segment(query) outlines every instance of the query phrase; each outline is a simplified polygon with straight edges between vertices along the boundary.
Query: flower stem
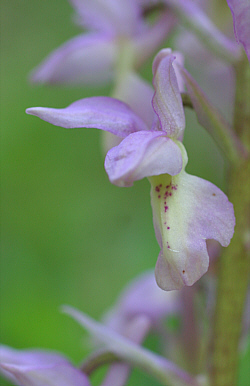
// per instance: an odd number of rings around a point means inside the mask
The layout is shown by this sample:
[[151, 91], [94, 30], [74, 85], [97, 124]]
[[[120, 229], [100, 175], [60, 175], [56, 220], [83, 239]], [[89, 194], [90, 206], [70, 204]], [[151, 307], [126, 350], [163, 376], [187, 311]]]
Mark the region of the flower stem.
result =
[[112, 363], [120, 362], [121, 360], [117, 355], [110, 351], [106, 349], [100, 349], [92, 354], [92, 355], [83, 362], [80, 368], [86, 375], [91, 375], [95, 370], [101, 366]]
[[[228, 193], [229, 199], [234, 205], [236, 220], [235, 234], [229, 247], [224, 250], [220, 262], [216, 310], [215, 311], [215, 319], [211, 373], [211, 384], [214, 386], [236, 386], [238, 377], [239, 343], [242, 324], [242, 317], [244, 309], [249, 273], [249, 237], [250, 225], [249, 221], [250, 199], [250, 181], [249, 177], [250, 173], [250, 157], [246, 158], [238, 164], [233, 165], [229, 171], [229, 178]], [[246, 137], [246, 132], [250, 130], [249, 119], [250, 115], [250, 99], [248, 96], [250, 86], [249, 71], [249, 63], [244, 59], [236, 69], [236, 73], [237, 83], [236, 88], [235, 117], [234, 126], [235, 130], [244, 142], [247, 148]]]

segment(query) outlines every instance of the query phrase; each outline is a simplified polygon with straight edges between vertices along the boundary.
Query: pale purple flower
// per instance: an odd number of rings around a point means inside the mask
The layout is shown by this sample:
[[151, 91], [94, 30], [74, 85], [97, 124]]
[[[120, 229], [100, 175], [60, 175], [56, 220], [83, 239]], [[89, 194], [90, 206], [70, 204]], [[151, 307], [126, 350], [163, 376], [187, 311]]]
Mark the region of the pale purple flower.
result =
[[[87, 330], [93, 337], [103, 343], [106, 348], [116, 354], [120, 358], [131, 364], [140, 368], [148, 372], [161, 382], [163, 384], [169, 384], [169, 386], [173, 386], [177, 385], [184, 386], [200, 386], [204, 385], [203, 380], [199, 377], [194, 377], [181, 369], [170, 361], [142, 347], [130, 340], [114, 331], [108, 327], [101, 324], [95, 321], [85, 314], [69, 306], [64, 306], [62, 311], [68, 314]], [[137, 319], [138, 333], [140, 328], [143, 328], [143, 324], [147, 321], [142, 317]]]
[[250, 62], [250, 0], [227, 0], [228, 5], [232, 13], [234, 25], [234, 29], [236, 40], [243, 45]]
[[181, 304], [180, 299], [179, 292], [177, 291], [166, 292], [161, 290], [157, 285], [155, 281], [154, 272], [152, 271], [148, 271], [138, 276], [130, 283], [126, 287], [119, 297], [116, 303], [104, 317], [104, 321], [108, 326], [121, 333], [125, 330], [127, 325], [135, 318], [139, 316], [145, 316], [149, 319], [150, 325], [153, 328], [158, 326], [168, 315], [180, 313]]
[[151, 184], [151, 202], [153, 210], [153, 217], [156, 236], [161, 250], [156, 266], [156, 279], [159, 286], [166, 290], [180, 289], [184, 285], [191, 285], [201, 277], [208, 269], [209, 259], [206, 244], [206, 239], [214, 239], [220, 242], [222, 246], [227, 246], [233, 234], [235, 221], [233, 207], [223, 192], [209, 182], [186, 173], [187, 156], [185, 148], [178, 139], [182, 138], [185, 126], [185, 119], [182, 101], [173, 65], [174, 57], [169, 49], [164, 49], [156, 56], [153, 66], [155, 92], [152, 103], [155, 113], [152, 128], [125, 104], [109, 97], [97, 97], [84, 99], [76, 102], [65, 109], [37, 108], [28, 108], [27, 113], [35, 115], [53, 124], [67, 128], [80, 127], [93, 127], [108, 131], [124, 139], [121, 143], [108, 152], [105, 161], [105, 168], [108, 174], [110, 181], [118, 186], [130, 186], [137, 180], [148, 177]]
[[16, 385], [25, 386], [86, 386], [90, 386], [87, 376], [83, 374], [80, 370], [73, 366], [66, 358], [59, 354], [40, 350], [21, 350], [13, 349], [3, 345], [0, 345], [0, 373]]
[[133, 0], [70, 0], [78, 15], [77, 21], [87, 29], [87, 32], [80, 35], [70, 40], [51, 53], [33, 72], [31, 77], [32, 81], [40, 83], [49, 83], [80, 84], [95, 85], [110, 82], [116, 75], [117, 67], [121, 53], [125, 48], [127, 57], [129, 55], [132, 68], [136, 68], [140, 65], [157, 50], [157, 48], [163, 41], [174, 23], [174, 19], [169, 12], [164, 14], [151, 26], [143, 19], [141, 7]]
[[[163, 321], [169, 316], [180, 312], [180, 299], [178, 291], [166, 292], [161, 290], [156, 283], [153, 271], [148, 271], [138, 276], [130, 283], [126, 287], [117, 300], [116, 304], [103, 316], [103, 323], [108, 327], [138, 344], [142, 344], [149, 331], [153, 329], [159, 332], [164, 331], [165, 339], [168, 335], [163, 326]], [[121, 364], [114, 364], [110, 366], [102, 386], [109, 385], [112, 378], [112, 386], [117, 386], [125, 384], [132, 368], [127, 364], [123, 363]], [[115, 380], [114, 376], [117, 372], [120, 375]], [[168, 348], [171, 342], [168, 339]]]

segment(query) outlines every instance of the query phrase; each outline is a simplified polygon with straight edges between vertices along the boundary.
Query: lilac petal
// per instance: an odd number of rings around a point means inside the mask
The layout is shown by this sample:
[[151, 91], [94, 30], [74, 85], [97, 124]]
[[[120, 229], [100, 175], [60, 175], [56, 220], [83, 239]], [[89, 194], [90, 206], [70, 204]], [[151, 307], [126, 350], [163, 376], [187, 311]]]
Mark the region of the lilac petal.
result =
[[[83, 313], [69, 306], [64, 306], [63, 311], [72, 317], [92, 335], [101, 342], [104, 343], [107, 348], [116, 354], [122, 359], [134, 366], [137, 366], [151, 374], [163, 384], [169, 384], [169, 386], [202, 386], [196, 379], [177, 367], [176, 365], [162, 357], [134, 343], [130, 340], [122, 336], [92, 319]], [[140, 320], [140, 324], [147, 323], [147, 319], [143, 317]], [[138, 321], [138, 330], [139, 328], [139, 320]]]
[[125, 36], [133, 35], [138, 27], [138, 23], [140, 23], [139, 14], [139, 7], [134, 0], [117, 0], [77, 0], [70, 0], [73, 5], [80, 16], [81, 24], [88, 29], [92, 29], [107, 33], [117, 34]]
[[166, 173], [173, 175], [178, 174], [182, 167], [182, 157], [181, 152], [177, 144], [166, 136], [164, 132], [156, 131], [139, 131], [128, 136], [116, 147], [110, 150], [107, 154], [105, 161], [105, 168], [111, 182], [116, 185], [121, 187], [128, 186], [132, 186], [134, 181], [150, 176]]
[[133, 42], [134, 46], [135, 62], [135, 66], [138, 68], [149, 58], [156, 52], [158, 47], [165, 41], [168, 35], [176, 24], [176, 20], [174, 16], [170, 12], [166, 12], [153, 26], [148, 27], [138, 35], [134, 36]]
[[155, 93], [152, 101], [153, 107], [159, 119], [162, 130], [166, 132], [168, 136], [176, 139], [183, 134], [185, 126], [185, 118], [183, 106], [179, 88], [178, 87], [177, 79], [172, 64], [175, 58], [171, 53], [171, 49], [164, 49], [159, 52], [155, 58], [153, 64], [153, 75], [154, 73], [153, 84], [155, 89]]
[[124, 137], [131, 133], [141, 130], [147, 130], [147, 127], [143, 121], [124, 103], [113, 98], [107, 97], [92, 97], [79, 100], [64, 108], [59, 109], [38, 107], [29, 108], [25, 111], [29, 114], [34, 115], [54, 125], [66, 128], [95, 128], [108, 131], [120, 137]]
[[82, 83], [88, 85], [97, 85], [106, 83], [112, 80], [114, 63], [115, 63], [117, 55], [117, 50], [115, 42], [113, 38], [109, 36], [101, 34], [85, 34], [76, 37], [70, 40], [51, 53], [38, 67], [34, 69], [31, 75], [31, 81], [38, 83], [63, 84], [77, 84]]
[[149, 271], [139, 276], [130, 283], [125, 289], [117, 301], [115, 305], [107, 314], [104, 319], [106, 324], [115, 330], [121, 333], [130, 320], [139, 315], [145, 315], [150, 320], [152, 324], [157, 325], [166, 316], [180, 311], [179, 293], [176, 291], [166, 292], [161, 290], [156, 283], [154, 273], [153, 271]]
[[179, 289], [185, 285], [191, 286], [208, 270], [209, 258], [206, 245], [206, 239], [214, 239], [220, 242], [223, 247], [229, 244], [234, 232], [235, 220], [233, 206], [228, 200], [225, 194], [213, 184], [205, 180], [188, 174], [184, 170], [178, 175], [173, 177], [167, 176], [151, 177], [151, 195], [154, 223], [157, 239], [161, 248], [161, 252], [156, 265], [156, 280], [161, 289], [168, 290]]
[[87, 378], [81, 371], [74, 367], [61, 355], [39, 350], [18, 350], [12, 349], [6, 346], [0, 346], [0, 370], [4, 376], [16, 384], [22, 386], [42, 386], [46, 385], [55, 386], [91, 386]]
[[250, 62], [250, 1], [248, 0], [227, 0], [228, 4], [229, 7], [232, 13], [234, 25], [234, 30], [237, 41], [241, 43], [243, 45], [249, 60]]

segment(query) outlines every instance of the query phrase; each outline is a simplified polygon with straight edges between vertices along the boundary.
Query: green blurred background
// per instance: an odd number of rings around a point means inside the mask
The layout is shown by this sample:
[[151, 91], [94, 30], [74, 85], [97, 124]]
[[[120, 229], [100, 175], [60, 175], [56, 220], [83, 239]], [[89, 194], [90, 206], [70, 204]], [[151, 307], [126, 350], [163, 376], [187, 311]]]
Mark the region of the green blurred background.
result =
[[[1, 252], [1, 342], [17, 348], [38, 347], [48, 348], [63, 352], [78, 363], [89, 350], [82, 340], [87, 335], [77, 324], [58, 310], [61, 304], [71, 304], [97, 319], [113, 304], [119, 293], [128, 281], [144, 270], [154, 267], [159, 250], [154, 233], [149, 193], [149, 184], [146, 179], [135, 183], [134, 187], [121, 189], [110, 184], [103, 166], [104, 158], [100, 149], [101, 133], [96, 130], [85, 129], [65, 130], [25, 114], [25, 108], [35, 106], [64, 107], [76, 100], [87, 96], [109, 94], [109, 87], [98, 89], [34, 86], [28, 83], [28, 74], [49, 52], [81, 31], [71, 22], [72, 9], [66, 0], [2, 0], [1, 5], [1, 24], [2, 32], [1, 55], [1, 119], [2, 141], [2, 208], [1, 219], [2, 229]], [[224, 190], [224, 166], [221, 156], [204, 130], [197, 126], [194, 115], [187, 111], [188, 123], [185, 138], [189, 159], [188, 171], [209, 180]], [[127, 385], [158, 385], [147, 376], [135, 370]], [[142, 73], [151, 81], [151, 60], [142, 67]], [[245, 385], [243, 374], [240, 386]], [[0, 385], [9, 385], [4, 380]], [[242, 362], [244, 371], [245, 356]]]

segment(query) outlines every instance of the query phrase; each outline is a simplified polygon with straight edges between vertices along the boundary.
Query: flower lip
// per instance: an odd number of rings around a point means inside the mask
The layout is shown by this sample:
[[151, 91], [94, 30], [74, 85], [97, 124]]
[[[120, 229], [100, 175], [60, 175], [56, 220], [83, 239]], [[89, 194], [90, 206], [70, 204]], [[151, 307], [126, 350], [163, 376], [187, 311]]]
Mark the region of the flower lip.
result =
[[156, 236], [161, 249], [156, 266], [156, 279], [158, 284], [162, 289], [167, 290], [179, 289], [186, 285], [191, 286], [207, 271], [209, 263], [209, 258], [207, 250], [206, 240], [210, 239], [219, 241], [222, 246], [226, 246], [229, 244], [234, 232], [235, 220], [233, 206], [223, 192], [213, 184], [207, 181], [189, 174], [182, 170], [179, 174], [171, 178], [168, 176], [160, 176], [151, 178], [151, 200], [153, 211], [153, 217]]

